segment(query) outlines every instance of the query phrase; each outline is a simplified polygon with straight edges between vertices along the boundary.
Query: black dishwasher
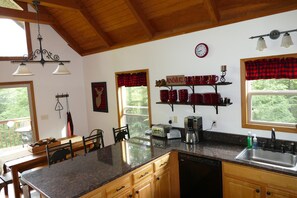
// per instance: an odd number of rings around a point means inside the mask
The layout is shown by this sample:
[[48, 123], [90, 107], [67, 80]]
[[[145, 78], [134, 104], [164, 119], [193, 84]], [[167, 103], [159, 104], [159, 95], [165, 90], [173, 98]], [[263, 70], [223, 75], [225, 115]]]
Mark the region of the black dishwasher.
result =
[[179, 165], [180, 187], [180, 198], [222, 198], [222, 180], [221, 161], [204, 158], [186, 154], [179, 153]]

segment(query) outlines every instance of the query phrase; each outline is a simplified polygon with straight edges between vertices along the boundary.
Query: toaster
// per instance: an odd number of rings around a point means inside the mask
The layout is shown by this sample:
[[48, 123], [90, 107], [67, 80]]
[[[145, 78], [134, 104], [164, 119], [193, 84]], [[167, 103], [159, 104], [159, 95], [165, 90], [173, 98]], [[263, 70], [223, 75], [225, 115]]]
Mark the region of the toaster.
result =
[[171, 128], [171, 125], [159, 124], [155, 125], [152, 126], [152, 131], [151, 135], [153, 136], [165, 138], [167, 137], [167, 132], [168, 134]]

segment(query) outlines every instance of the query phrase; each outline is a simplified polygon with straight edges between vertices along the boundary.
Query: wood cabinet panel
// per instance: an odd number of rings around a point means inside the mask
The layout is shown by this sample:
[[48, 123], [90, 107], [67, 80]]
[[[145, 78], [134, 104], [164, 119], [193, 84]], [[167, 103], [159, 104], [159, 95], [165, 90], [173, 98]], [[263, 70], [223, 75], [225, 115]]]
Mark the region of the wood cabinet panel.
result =
[[141, 182], [136, 186], [135, 186], [133, 191], [135, 192], [133, 193], [135, 198], [153, 198], [154, 196], [154, 190], [153, 181], [150, 177], [150, 179]]
[[155, 176], [155, 196], [157, 198], [171, 198], [171, 184], [170, 169], [166, 169], [165, 171], [162, 170], [156, 173]]
[[[272, 188], [270, 188], [268, 187], [266, 191], [266, 193], [265, 197], [268, 198], [297, 198], [297, 192], [293, 194], [288, 192], [284, 192], [284, 191]], [[296, 184], [297, 186], [297, 183]]]
[[261, 186], [235, 179], [229, 177], [225, 177], [224, 180], [224, 184], [223, 193], [225, 198], [259, 198], [261, 197], [261, 193], [263, 193], [263, 190]]
[[160, 160], [159, 158], [158, 160], [154, 162], [154, 170], [157, 171], [161, 169], [163, 169], [169, 167], [169, 161], [170, 157], [169, 154], [161, 157], [160, 156]]
[[113, 197], [117, 196], [130, 189], [132, 185], [131, 182], [131, 177], [129, 176], [125, 176], [121, 178], [109, 183], [107, 187], [106, 188], [106, 198]]
[[80, 197], [83, 198], [104, 198], [106, 197], [105, 193], [105, 189], [106, 188], [103, 187], [99, 188], [86, 194]]
[[152, 164], [150, 164], [142, 168], [138, 171], [132, 174], [132, 176], [134, 184], [142, 180], [147, 178], [148, 177], [152, 177], [153, 172], [153, 168]]
[[224, 197], [227, 198], [239, 197], [240, 198], [250, 197], [273, 198], [297, 198], [297, 177], [282, 174], [264, 170], [246, 166], [231, 163], [223, 162], [223, 189]]

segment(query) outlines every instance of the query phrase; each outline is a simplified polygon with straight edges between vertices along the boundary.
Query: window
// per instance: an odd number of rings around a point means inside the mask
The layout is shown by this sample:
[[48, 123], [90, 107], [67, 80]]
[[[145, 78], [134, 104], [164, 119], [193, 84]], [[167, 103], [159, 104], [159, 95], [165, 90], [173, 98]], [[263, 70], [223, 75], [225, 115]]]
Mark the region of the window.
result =
[[129, 125], [130, 137], [138, 136], [143, 136], [145, 131], [150, 128], [151, 124], [150, 111], [150, 102], [148, 81], [148, 70], [142, 70], [140, 71], [133, 71], [122, 73], [116, 73], [117, 96], [118, 104], [119, 125], [123, 126], [127, 124]]
[[36, 141], [39, 137], [38, 138], [35, 104], [34, 99], [33, 82], [16, 82], [14, 83], [0, 83], [0, 147], [1, 153], [5, 153], [5, 151], [19, 150], [25, 147], [25, 145]]
[[241, 85], [242, 107], [242, 126], [245, 128], [253, 128], [257, 129], [270, 130], [271, 128], [275, 128], [280, 131], [293, 132], [297, 132], [297, 54], [286, 55], [270, 57], [247, 59], [241, 59]]
[[[16, 59], [19, 57], [24, 57], [22, 56], [27, 55], [32, 52], [31, 41], [30, 36], [29, 23], [24, 22], [20, 21], [16, 21], [11, 19], [2, 18], [1, 20], [0, 18], [0, 41], [1, 45], [0, 52], [0, 60], [11, 60]], [[19, 3], [22, 7], [12, 1], [4, 1], [0, 3], [0, 7], [3, 7], [12, 9], [23, 10], [27, 10], [27, 6], [23, 3]]]

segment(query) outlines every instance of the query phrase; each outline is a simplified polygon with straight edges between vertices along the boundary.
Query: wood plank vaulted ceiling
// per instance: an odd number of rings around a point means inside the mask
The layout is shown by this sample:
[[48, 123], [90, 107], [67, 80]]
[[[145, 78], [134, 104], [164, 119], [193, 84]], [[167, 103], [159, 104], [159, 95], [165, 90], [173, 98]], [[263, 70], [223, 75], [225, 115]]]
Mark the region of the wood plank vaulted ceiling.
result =
[[[297, 9], [297, 0], [42, 0], [39, 7], [40, 13], [40, 23], [47, 24], [51, 26], [72, 48], [82, 56], [110, 50], [118, 48], [183, 34], [232, 23]], [[10, 18], [30, 22], [36, 23], [36, 18], [35, 14], [27, 11], [14, 10], [0, 7], [0, 17]], [[19, 0], [15, 3], [22, 4], [27, 3], [32, 5], [32, 0]]]

